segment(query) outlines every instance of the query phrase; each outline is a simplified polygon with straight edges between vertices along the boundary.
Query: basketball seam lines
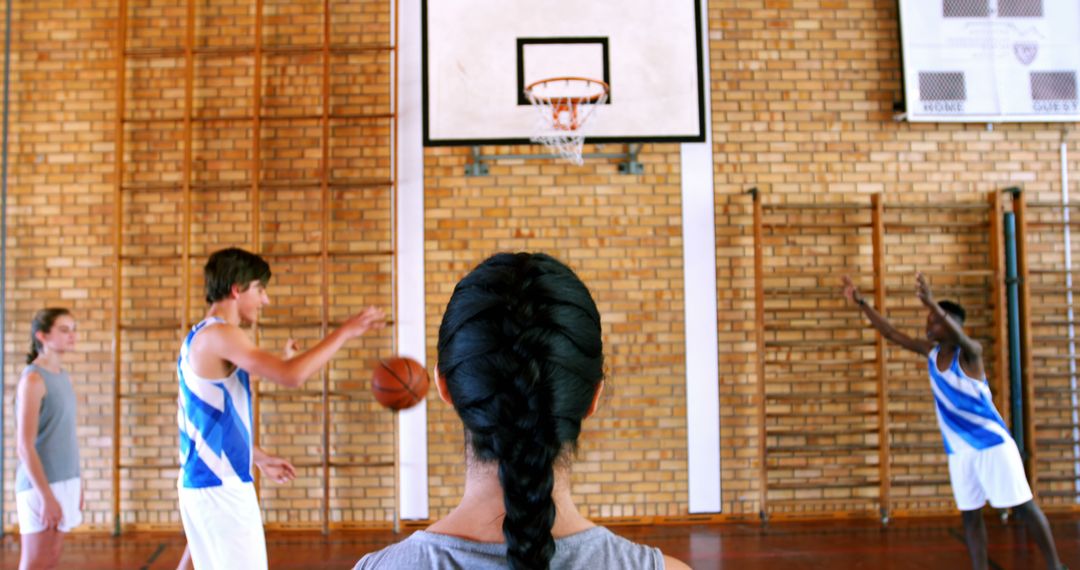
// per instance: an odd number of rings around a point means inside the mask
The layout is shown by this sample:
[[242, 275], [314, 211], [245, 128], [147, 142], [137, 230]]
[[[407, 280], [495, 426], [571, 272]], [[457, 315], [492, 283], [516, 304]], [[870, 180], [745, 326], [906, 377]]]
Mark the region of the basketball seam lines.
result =
[[[395, 378], [410, 395], [418, 402], [420, 399], [418, 395], [411, 388], [406, 382], [399, 377], [393, 369], [386, 365], [385, 361], [380, 361], [380, 365]], [[410, 382], [412, 378], [412, 368], [410, 365], [406, 364], [409, 376]]]

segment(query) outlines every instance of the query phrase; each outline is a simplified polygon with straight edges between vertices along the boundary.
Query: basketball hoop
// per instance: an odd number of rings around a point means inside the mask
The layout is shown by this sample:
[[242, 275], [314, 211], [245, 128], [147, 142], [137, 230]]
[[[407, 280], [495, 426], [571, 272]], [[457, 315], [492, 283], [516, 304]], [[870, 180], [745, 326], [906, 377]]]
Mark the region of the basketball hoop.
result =
[[527, 98], [538, 112], [538, 121], [531, 140], [545, 145], [554, 153], [578, 165], [582, 165], [582, 149], [585, 136], [582, 128], [595, 110], [596, 106], [606, 103], [609, 91], [608, 85], [603, 81], [576, 77], [557, 77], [537, 81], [527, 86], [524, 91]]

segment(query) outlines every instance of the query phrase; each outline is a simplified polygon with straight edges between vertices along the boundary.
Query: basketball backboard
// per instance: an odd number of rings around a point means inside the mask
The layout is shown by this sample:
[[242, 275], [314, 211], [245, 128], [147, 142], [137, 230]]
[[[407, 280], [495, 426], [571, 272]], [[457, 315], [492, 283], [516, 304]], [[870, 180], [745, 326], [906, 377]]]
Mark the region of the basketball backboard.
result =
[[699, 0], [612, 0], [594, 3], [571, 0], [423, 0], [423, 56], [424, 140], [426, 146], [528, 143], [537, 124], [537, 114], [524, 94], [526, 85], [552, 77], [584, 77], [603, 81], [610, 87], [607, 101], [597, 109], [584, 128], [587, 142], [704, 142], [705, 117], [702, 57], [703, 35]]

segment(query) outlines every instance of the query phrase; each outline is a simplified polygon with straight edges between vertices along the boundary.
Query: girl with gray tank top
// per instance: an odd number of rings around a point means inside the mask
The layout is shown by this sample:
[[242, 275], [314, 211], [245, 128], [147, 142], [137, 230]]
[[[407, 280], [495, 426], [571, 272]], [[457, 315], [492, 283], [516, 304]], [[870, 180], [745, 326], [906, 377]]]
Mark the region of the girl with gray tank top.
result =
[[427, 529], [358, 561], [357, 570], [392, 568], [547, 569], [681, 569], [689, 567], [657, 549], [629, 541], [586, 519], [573, 503], [570, 482], [570, 460], [577, 447], [582, 421], [595, 411], [604, 385], [600, 314], [587, 287], [566, 265], [542, 253], [500, 253], [486, 260], [458, 283], [446, 308], [439, 331], [435, 382], [441, 399], [452, 405], [465, 426], [465, 494], [457, 508]]
[[27, 358], [27, 366], [19, 379], [15, 401], [16, 406], [17, 450], [19, 461], [16, 473], [16, 500], [21, 539], [20, 568], [58, 568], [64, 533], [68, 532], [81, 523], [82, 497], [78, 443], [76, 432], [76, 396], [68, 374], [63, 368], [63, 356], [76, 348], [76, 323], [70, 312], [62, 308], [46, 308], [35, 315], [31, 325], [31, 346]]

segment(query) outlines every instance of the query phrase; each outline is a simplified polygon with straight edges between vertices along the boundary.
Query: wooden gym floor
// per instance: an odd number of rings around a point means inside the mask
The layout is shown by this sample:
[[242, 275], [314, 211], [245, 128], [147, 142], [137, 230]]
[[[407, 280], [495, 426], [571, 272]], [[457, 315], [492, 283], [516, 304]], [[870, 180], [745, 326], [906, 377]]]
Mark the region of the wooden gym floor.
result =
[[[757, 524], [672, 525], [656, 526], [616, 526], [611, 529], [634, 540], [646, 542], [688, 562], [694, 569], [831, 569], [920, 570], [931, 569], [962, 570], [970, 567], [958, 517], [901, 519], [884, 528], [874, 520], [847, 520], [775, 523], [765, 528]], [[173, 570], [185, 544], [180, 534], [130, 534], [116, 538], [105, 535], [77, 534], [66, 542], [61, 567], [66, 570]], [[349, 569], [361, 555], [400, 539], [387, 531], [338, 532], [325, 537], [319, 533], [273, 532], [268, 534], [270, 567], [274, 570]], [[1042, 569], [1042, 557], [1027, 539], [1021, 524], [1014, 520], [1006, 524], [988, 519], [991, 568], [999, 570]], [[1063, 561], [1072, 568], [1080, 568], [1080, 514], [1050, 516], [1054, 534]], [[18, 565], [18, 536], [9, 535], [0, 540], [0, 569], [15, 569]]]

